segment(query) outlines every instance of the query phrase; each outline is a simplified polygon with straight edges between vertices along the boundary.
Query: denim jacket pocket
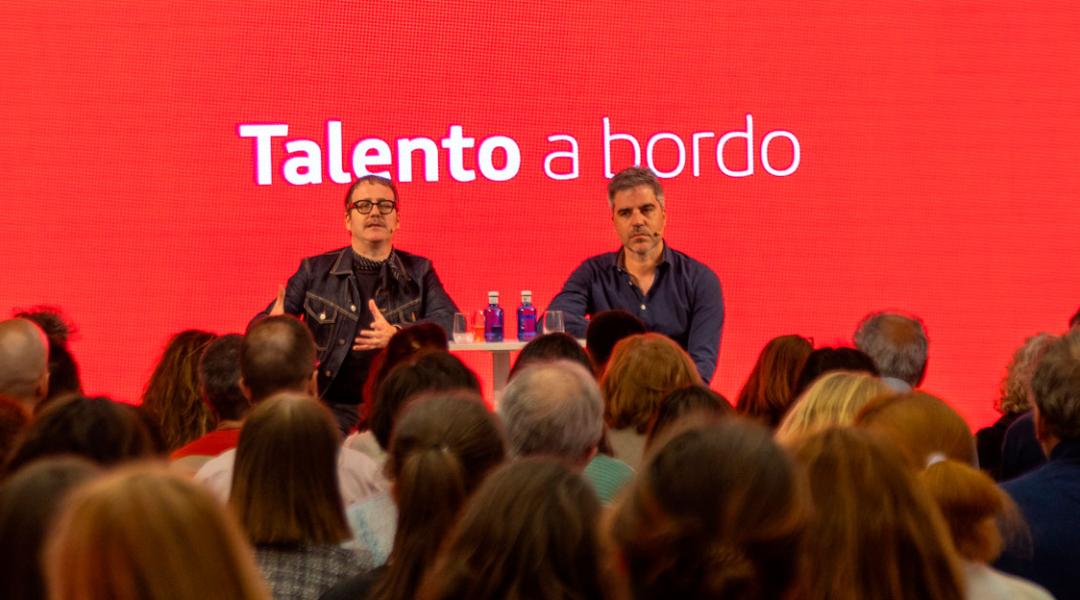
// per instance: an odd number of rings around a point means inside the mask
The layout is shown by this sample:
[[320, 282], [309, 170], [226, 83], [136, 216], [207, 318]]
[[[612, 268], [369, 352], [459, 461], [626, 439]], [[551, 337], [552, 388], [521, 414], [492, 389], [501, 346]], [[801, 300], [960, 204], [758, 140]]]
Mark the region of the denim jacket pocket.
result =
[[325, 350], [332, 340], [335, 334], [335, 330], [341, 308], [336, 304], [311, 292], [307, 292], [304, 301], [304, 315], [315, 340], [316, 347], [320, 354]]

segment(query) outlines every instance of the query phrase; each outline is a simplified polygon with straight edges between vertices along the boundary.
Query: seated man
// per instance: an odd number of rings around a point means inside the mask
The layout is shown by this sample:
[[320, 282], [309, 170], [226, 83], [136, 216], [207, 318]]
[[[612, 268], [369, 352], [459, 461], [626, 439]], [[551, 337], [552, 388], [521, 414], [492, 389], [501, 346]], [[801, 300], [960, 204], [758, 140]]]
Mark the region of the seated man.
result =
[[1080, 598], [1080, 581], [1073, 570], [1080, 560], [1080, 541], [1075, 534], [1080, 528], [1080, 330], [1073, 330], [1050, 347], [1036, 369], [1031, 382], [1032, 397], [1034, 401], [1034, 423], [1035, 435], [1048, 458], [1046, 464], [1016, 479], [1002, 484], [1002, 488], [1015, 500], [1030, 528], [1031, 548], [1023, 544], [1007, 548], [996, 564], [997, 568], [1030, 580], [1043, 586], [1057, 598]]
[[212, 458], [237, 446], [243, 420], [251, 407], [251, 400], [245, 394], [241, 384], [242, 377], [240, 359], [244, 336], [229, 333], [220, 337], [209, 344], [198, 361], [198, 378], [203, 399], [217, 418], [218, 424], [216, 428], [173, 452], [170, 456], [173, 464], [194, 472]]
[[906, 316], [895, 312], [876, 312], [865, 316], [858, 326], [854, 336], [854, 342], [857, 349], [867, 354], [873, 359], [882, 379], [890, 388], [899, 393], [909, 392], [920, 385], [925, 375], [927, 360], [928, 341], [923, 324], [920, 319]]
[[586, 337], [586, 316], [611, 309], [622, 309], [640, 318], [650, 331], [662, 333], [673, 339], [690, 354], [702, 379], [708, 383], [716, 367], [724, 315], [723, 300], [719, 279], [708, 266], [668, 247], [663, 239], [666, 216], [662, 186], [650, 170], [632, 166], [614, 176], [608, 186], [608, 197], [614, 226], [623, 246], [620, 250], [589, 258], [575, 270], [548, 308], [565, 312], [565, 330], [578, 338]]
[[[283, 393], [314, 394], [316, 383], [315, 363], [316, 349], [309, 329], [295, 317], [283, 315], [275, 315], [258, 321], [250, 326], [244, 337], [239, 351], [240, 371], [239, 387], [254, 407], [270, 398]], [[345, 505], [353, 504], [380, 491], [386, 483], [374, 461], [357, 451], [343, 448], [338, 456], [338, 482]], [[235, 436], [232, 447], [204, 464], [195, 474], [195, 480], [203, 484], [218, 498], [226, 502], [230, 492], [239, 434]]]
[[508, 384], [501, 397], [497, 410], [505, 425], [511, 449], [517, 457], [546, 456], [560, 460], [569, 467], [578, 471], [591, 483], [602, 503], [610, 503], [633, 476], [633, 469], [624, 462], [597, 452], [604, 434], [603, 403], [600, 390], [590, 371], [579, 363], [568, 360], [533, 361], [523, 367]]
[[256, 318], [269, 314], [290, 314], [302, 317], [315, 338], [318, 354], [318, 388], [321, 398], [331, 407], [344, 433], [355, 425], [365, 379], [372, 359], [401, 326], [423, 321], [435, 322], [448, 331], [457, 308], [444, 289], [430, 260], [393, 248], [393, 237], [400, 225], [398, 194], [392, 182], [384, 178], [370, 175], [357, 179], [346, 193], [344, 223], [351, 236], [351, 246], [304, 259], [275, 302]]

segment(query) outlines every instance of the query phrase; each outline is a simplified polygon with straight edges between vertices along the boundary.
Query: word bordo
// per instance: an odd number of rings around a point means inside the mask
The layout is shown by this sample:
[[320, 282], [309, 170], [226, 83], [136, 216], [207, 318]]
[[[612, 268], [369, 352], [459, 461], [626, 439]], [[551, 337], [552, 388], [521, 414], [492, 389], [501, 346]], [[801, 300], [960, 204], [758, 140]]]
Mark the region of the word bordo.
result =
[[[465, 151], [476, 147], [476, 138], [463, 136], [463, 126], [451, 125], [447, 135], [436, 144], [435, 140], [423, 137], [396, 139], [397, 182], [411, 182], [413, 177], [413, 160], [416, 152], [422, 153], [424, 181], [439, 181], [439, 147], [447, 151], [449, 175], [457, 181], [466, 182], [476, 180], [476, 170], [465, 167]], [[345, 170], [343, 163], [341, 121], [329, 120], [326, 124], [326, 172], [334, 183], [351, 183], [353, 174], [359, 177], [371, 174], [391, 178], [389, 168], [394, 162], [390, 144], [380, 138], [365, 138], [354, 144], [351, 154], [351, 172]], [[509, 137], [496, 135], [485, 138], [475, 151], [476, 167], [485, 178], [494, 181], [506, 181], [517, 175], [521, 165], [521, 152], [517, 143]], [[280, 167], [285, 181], [293, 185], [320, 184], [323, 180], [323, 148], [317, 141], [308, 139], [294, 139], [284, 142], [287, 157]], [[236, 128], [240, 138], [254, 138], [255, 178], [257, 185], [271, 185], [273, 181], [273, 139], [288, 137], [288, 124], [241, 124]], [[502, 151], [502, 166], [496, 166], [496, 151]]]
[[[753, 114], [745, 114], [745, 129], [727, 132], [720, 136], [715, 145], [714, 151], [702, 150], [702, 140], [716, 137], [716, 132], [702, 131], [691, 133], [689, 153], [685, 141], [673, 132], [659, 132], [651, 135], [645, 145], [645, 164], [660, 178], [673, 178], [683, 173], [689, 155], [693, 177], [701, 176], [701, 155], [711, 155], [720, 171], [728, 177], [745, 177], [755, 174], [755, 132]], [[784, 130], [775, 130], [767, 133], [760, 140], [760, 162], [764, 170], [772, 176], [785, 177], [795, 173], [801, 161], [801, 146], [794, 133]], [[603, 132], [605, 175], [609, 179], [614, 176], [612, 169], [612, 147], [615, 142], [626, 142], [633, 151], [635, 165], [642, 165], [642, 148], [637, 138], [627, 133], [612, 133], [610, 119], [603, 117]], [[778, 139], [788, 140], [791, 150], [791, 162], [783, 168], [778, 168], [771, 162], [769, 152], [771, 144]], [[745, 168], [733, 169], [725, 163], [725, 146], [738, 139], [745, 147]], [[654, 163], [654, 150], [661, 142], [672, 147], [677, 158], [674, 168], [664, 170]]]

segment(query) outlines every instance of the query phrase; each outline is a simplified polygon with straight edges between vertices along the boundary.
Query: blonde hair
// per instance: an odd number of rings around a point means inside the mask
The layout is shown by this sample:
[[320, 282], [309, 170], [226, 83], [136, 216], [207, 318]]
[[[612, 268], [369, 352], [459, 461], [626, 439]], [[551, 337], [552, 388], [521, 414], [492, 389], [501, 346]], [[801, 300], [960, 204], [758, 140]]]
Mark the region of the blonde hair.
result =
[[638, 433], [644, 433], [664, 397], [679, 388], [702, 383], [700, 376], [688, 354], [671, 339], [661, 334], [647, 333], [627, 337], [616, 345], [601, 381], [601, 387], [605, 400], [605, 418], [609, 426], [614, 429], [634, 428]]
[[890, 388], [878, 378], [867, 373], [844, 371], [834, 371], [821, 376], [801, 395], [781, 422], [776, 433], [777, 440], [788, 444], [798, 437], [808, 435], [832, 425], [848, 425], [852, 423], [862, 407], [874, 398], [890, 393]]
[[1008, 495], [985, 473], [969, 465], [953, 460], [944, 460], [930, 466], [918, 474], [918, 479], [938, 506], [949, 528], [957, 552], [965, 559], [985, 564], [997, 559], [1003, 548], [1003, 531], [1013, 543], [1017, 537], [1023, 543], [1028, 532], [1018, 508]]
[[269, 591], [261, 579], [251, 548], [246, 544], [238, 528], [218, 501], [196, 484], [159, 466], [135, 465], [122, 468], [75, 491], [61, 513], [44, 556], [49, 595], [52, 600], [205, 600], [209, 598], [269, 599]]

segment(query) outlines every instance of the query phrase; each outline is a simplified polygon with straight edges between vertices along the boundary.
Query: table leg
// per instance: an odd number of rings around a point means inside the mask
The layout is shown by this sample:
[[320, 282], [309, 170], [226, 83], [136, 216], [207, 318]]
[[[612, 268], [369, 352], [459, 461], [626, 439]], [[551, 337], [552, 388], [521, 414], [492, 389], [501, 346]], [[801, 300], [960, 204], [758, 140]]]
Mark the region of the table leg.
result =
[[507, 350], [496, 350], [491, 352], [492, 356], [493, 366], [492, 375], [493, 391], [498, 392], [505, 388], [508, 380], [510, 365], [510, 357], [511, 351]]

